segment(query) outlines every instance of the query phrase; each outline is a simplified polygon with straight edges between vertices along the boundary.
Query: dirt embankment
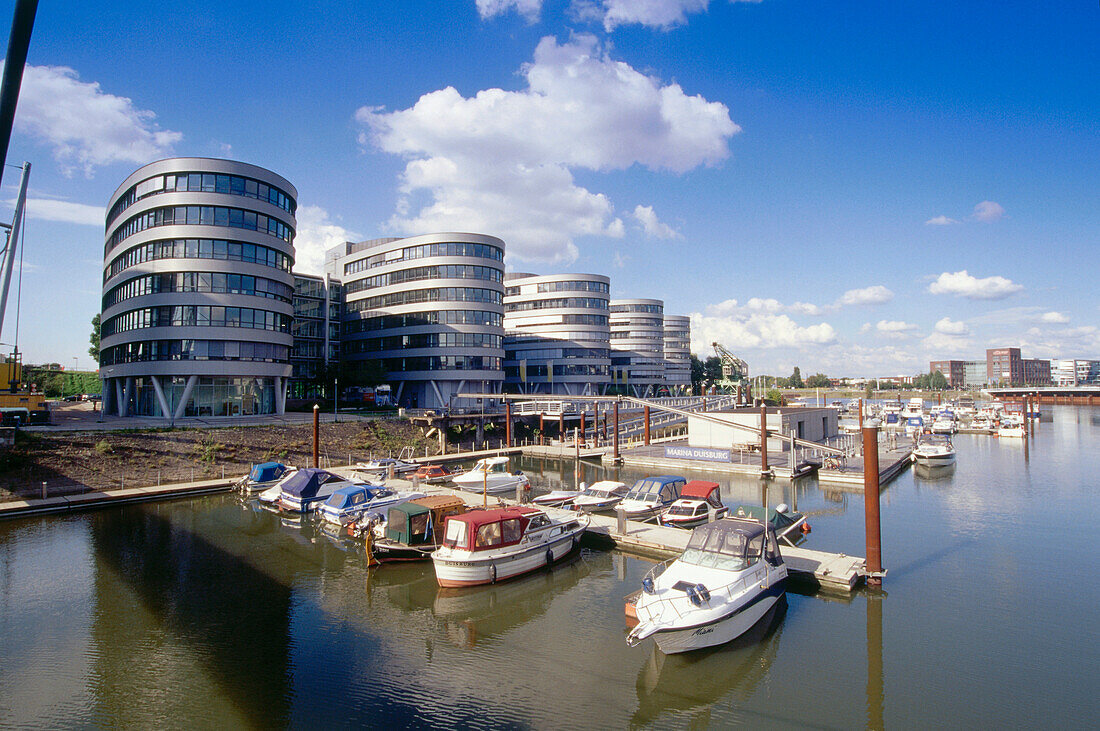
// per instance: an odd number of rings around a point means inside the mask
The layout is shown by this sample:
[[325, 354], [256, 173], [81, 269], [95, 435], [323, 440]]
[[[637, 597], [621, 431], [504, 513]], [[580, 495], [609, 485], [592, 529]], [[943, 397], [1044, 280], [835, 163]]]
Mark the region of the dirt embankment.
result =
[[[298, 426], [260, 426], [213, 429], [177, 429], [106, 432], [19, 432], [15, 447], [0, 455], [0, 500], [40, 496], [42, 482], [46, 482], [51, 496], [94, 490], [216, 478], [247, 473], [251, 464], [275, 460], [294, 465], [308, 465], [312, 458], [312, 424]], [[411, 447], [414, 455], [438, 454], [438, 441], [424, 438], [420, 430], [406, 422], [397, 420], [323, 424], [320, 428], [320, 464], [342, 464], [374, 456], [398, 455], [405, 447]]]

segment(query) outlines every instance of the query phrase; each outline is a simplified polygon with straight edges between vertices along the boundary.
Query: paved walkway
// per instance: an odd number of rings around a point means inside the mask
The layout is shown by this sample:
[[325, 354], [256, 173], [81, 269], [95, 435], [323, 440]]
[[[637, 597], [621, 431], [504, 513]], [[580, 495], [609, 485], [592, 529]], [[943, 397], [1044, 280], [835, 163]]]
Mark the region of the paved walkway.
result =
[[[24, 430], [41, 432], [142, 430], [172, 427], [179, 428], [215, 428], [272, 425], [299, 425], [312, 423], [312, 412], [288, 412], [283, 415], [244, 416], [230, 417], [191, 417], [171, 421], [164, 419], [148, 417], [131, 417], [121, 418], [115, 415], [103, 415], [91, 402], [55, 403], [51, 413], [51, 424], [26, 426]], [[330, 412], [321, 412], [319, 416], [322, 423], [330, 423], [334, 421], [358, 421], [393, 417], [389, 412], [373, 415], [341, 414], [337, 417]]]

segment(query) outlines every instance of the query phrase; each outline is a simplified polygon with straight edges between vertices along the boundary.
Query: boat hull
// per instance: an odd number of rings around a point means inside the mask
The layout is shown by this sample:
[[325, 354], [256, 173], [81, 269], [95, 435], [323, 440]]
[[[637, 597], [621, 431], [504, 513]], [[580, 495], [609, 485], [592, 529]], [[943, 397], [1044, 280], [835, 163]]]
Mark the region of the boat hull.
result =
[[[548, 542], [543, 542], [512, 553], [483, 558], [442, 558], [437, 554], [432, 555], [437, 581], [441, 587], [468, 587], [495, 583], [520, 576], [539, 569], [568, 555], [579, 542], [579, 537], [585, 527], [578, 525], [576, 529], [565, 532]], [[553, 556], [548, 561], [548, 553]]]
[[760, 621], [785, 593], [785, 578], [759, 594], [738, 610], [712, 623], [680, 629], [661, 630], [652, 635], [658, 647], [664, 654], [676, 654], [725, 644], [739, 637]]
[[956, 458], [956, 454], [953, 453], [944, 455], [923, 455], [913, 454], [913, 461], [918, 464], [928, 466], [944, 466], [954, 464]]

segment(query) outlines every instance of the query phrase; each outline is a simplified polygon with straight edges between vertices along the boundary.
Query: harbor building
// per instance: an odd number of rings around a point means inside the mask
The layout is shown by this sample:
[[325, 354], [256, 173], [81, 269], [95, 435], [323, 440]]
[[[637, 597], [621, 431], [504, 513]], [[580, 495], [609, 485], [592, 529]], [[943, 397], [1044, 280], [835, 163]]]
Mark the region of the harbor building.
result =
[[505, 390], [509, 392], [574, 395], [598, 395], [604, 393], [610, 380], [610, 330], [609, 321], [610, 281], [608, 277], [594, 274], [570, 274], [538, 275], [527, 273], [509, 273], [505, 275], [504, 320], [504, 360]]
[[503, 381], [504, 241], [495, 237], [481, 234], [445, 232], [402, 238], [382, 238], [336, 246], [326, 253], [326, 273], [343, 283], [345, 299], [341, 345], [344, 365], [350, 376], [373, 374], [392, 386], [395, 402], [401, 406], [439, 409], [474, 406], [455, 402], [455, 393], [500, 393]]
[[1061, 386], [1096, 385], [1100, 382], [1100, 360], [1072, 359], [1051, 359], [1051, 375], [1054, 386]]
[[1003, 383], [1010, 386], [1046, 386], [1051, 384], [1051, 364], [1049, 360], [1041, 359], [1023, 359], [1019, 348], [1006, 348], [990, 349], [986, 350], [987, 377], [989, 385]]
[[173, 158], [152, 163], [135, 171], [117, 188], [107, 204], [102, 292], [100, 372], [104, 382], [104, 413], [170, 418], [283, 413], [290, 366], [296, 190], [286, 179], [261, 167], [223, 159]]
[[343, 288], [341, 283], [327, 275], [323, 276], [295, 274], [293, 299], [294, 319], [292, 327], [293, 343], [291, 354], [292, 376], [288, 396], [295, 399], [316, 398], [332, 398], [336, 368], [340, 362], [341, 321], [343, 312]]
[[950, 388], [961, 388], [965, 380], [965, 361], [959, 360], [930, 361], [930, 373], [941, 372], [945, 377]]
[[665, 388], [664, 331], [664, 313], [663, 301], [655, 299], [616, 299], [610, 301], [610, 331], [612, 378], [610, 388], [618, 393], [627, 393], [639, 398], [655, 396]]
[[663, 342], [665, 365], [665, 382], [671, 395], [687, 395], [691, 391], [690, 317], [685, 316], [673, 316], [665, 315], [663, 326]]

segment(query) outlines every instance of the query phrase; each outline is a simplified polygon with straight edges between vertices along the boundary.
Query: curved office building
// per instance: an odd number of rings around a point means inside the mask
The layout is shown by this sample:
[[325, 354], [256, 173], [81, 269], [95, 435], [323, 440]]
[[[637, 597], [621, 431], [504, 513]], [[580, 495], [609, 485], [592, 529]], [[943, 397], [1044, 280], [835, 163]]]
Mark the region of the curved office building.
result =
[[621, 393], [627, 393], [640, 398], [655, 396], [665, 383], [663, 301], [654, 299], [617, 299], [610, 301], [610, 334], [612, 369], [611, 388]]
[[385, 238], [343, 245], [327, 252], [325, 265], [330, 275], [344, 283], [345, 300], [342, 359], [353, 374], [357, 371], [381, 375], [392, 387], [396, 403], [411, 408], [441, 408], [472, 406], [454, 401], [457, 393], [499, 393], [503, 379], [503, 274], [504, 242], [494, 236], [447, 232], [403, 238]]
[[169, 418], [282, 413], [290, 367], [295, 217], [297, 190], [285, 179], [260, 167], [222, 159], [176, 158], [150, 163], [131, 174], [113, 194], [107, 208], [104, 255], [100, 369], [104, 384], [104, 412]]
[[592, 274], [564, 274], [539, 276], [525, 273], [510, 273], [505, 276], [505, 389], [512, 392], [575, 395], [602, 395], [610, 379], [609, 322], [609, 277]]
[[686, 316], [666, 316], [664, 318], [664, 336], [665, 381], [671, 395], [685, 395], [690, 392], [691, 384], [690, 323], [690, 318]]

